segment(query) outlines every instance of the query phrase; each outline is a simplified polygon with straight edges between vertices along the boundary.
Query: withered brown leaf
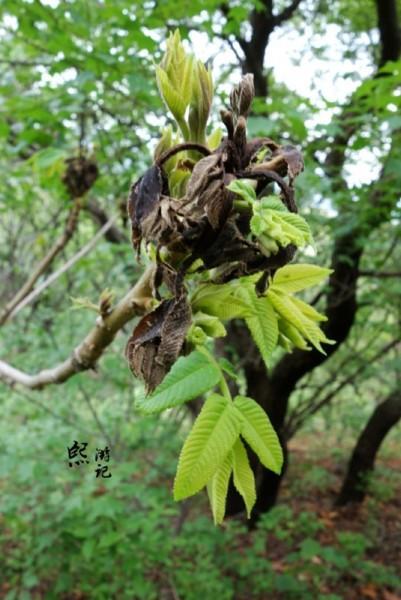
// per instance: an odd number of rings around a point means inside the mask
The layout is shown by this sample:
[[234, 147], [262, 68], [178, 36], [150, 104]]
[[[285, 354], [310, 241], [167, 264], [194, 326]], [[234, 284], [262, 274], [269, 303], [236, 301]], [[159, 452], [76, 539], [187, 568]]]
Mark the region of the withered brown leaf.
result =
[[144, 380], [148, 392], [152, 391], [163, 379], [181, 352], [187, 331], [191, 322], [191, 309], [186, 297], [182, 295], [177, 298], [162, 301], [157, 308], [143, 317], [134, 329], [131, 337], [128, 341], [125, 353], [133, 373]]
[[138, 250], [143, 233], [143, 224], [145, 220], [152, 219], [152, 215], [158, 211], [160, 198], [163, 187], [163, 182], [161, 169], [156, 165], [154, 165], [146, 171], [144, 175], [133, 184], [130, 191], [127, 203], [127, 208], [132, 226], [132, 240], [134, 247]]

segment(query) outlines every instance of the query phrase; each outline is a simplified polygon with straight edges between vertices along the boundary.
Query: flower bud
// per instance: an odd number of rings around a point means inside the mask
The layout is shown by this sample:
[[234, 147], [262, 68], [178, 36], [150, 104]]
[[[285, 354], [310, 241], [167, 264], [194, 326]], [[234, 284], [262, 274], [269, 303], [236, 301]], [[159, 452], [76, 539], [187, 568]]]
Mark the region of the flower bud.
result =
[[237, 117], [242, 116], [246, 118], [248, 116], [255, 93], [253, 75], [249, 73], [244, 75], [238, 85], [234, 87], [230, 95], [230, 104], [234, 113]]

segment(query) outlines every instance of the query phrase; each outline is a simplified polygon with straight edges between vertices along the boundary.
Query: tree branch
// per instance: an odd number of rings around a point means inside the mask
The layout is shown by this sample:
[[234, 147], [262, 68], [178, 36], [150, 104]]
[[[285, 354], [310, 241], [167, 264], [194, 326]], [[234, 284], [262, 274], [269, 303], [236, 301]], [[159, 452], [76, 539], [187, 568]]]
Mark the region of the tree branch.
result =
[[396, 278], [401, 277], [401, 271], [396, 272], [392, 272], [368, 270], [359, 270], [359, 276], [362, 276], [378, 278]]
[[[101, 226], [105, 225], [109, 220], [109, 218], [106, 212], [100, 205], [96, 200], [91, 199], [86, 202], [83, 208], [88, 212], [96, 223]], [[104, 237], [108, 242], [116, 244], [124, 243], [128, 242], [128, 238], [123, 231], [122, 231], [113, 223], [104, 233]]]
[[38, 286], [18, 304], [17, 304], [9, 315], [7, 320], [9, 320], [17, 314], [21, 310], [30, 303], [37, 297], [58, 278], [67, 271], [84, 256], [92, 250], [99, 240], [112, 226], [115, 220], [114, 216], [96, 233], [94, 237], [73, 256], [56, 271]]
[[53, 368], [43, 370], [33, 376], [11, 366], [4, 361], [0, 361], [0, 380], [11, 386], [19, 385], [32, 389], [40, 389], [51, 384], [61, 384], [75, 374], [95, 367], [97, 361], [113, 340], [117, 332], [129, 321], [135, 316], [142, 314], [149, 308], [152, 297], [152, 282], [154, 271], [153, 264], [146, 269], [137, 283], [117, 305], [107, 317], [103, 318], [98, 315], [95, 325], [82, 342], [77, 346], [68, 359]]
[[300, 428], [307, 419], [318, 411], [324, 406], [330, 403], [342, 389], [353, 382], [360, 374], [364, 372], [369, 365], [375, 362], [387, 354], [391, 350], [400, 344], [399, 339], [392, 341], [379, 350], [369, 361], [362, 364], [349, 375], [341, 381], [317, 403], [313, 405], [309, 405], [305, 407], [296, 414], [291, 424], [286, 427], [286, 439], [290, 439]]
[[62, 235], [53, 245], [47, 254], [36, 267], [31, 275], [10, 301], [8, 302], [0, 316], [0, 327], [9, 320], [17, 307], [33, 288], [36, 282], [39, 278], [48, 268], [57, 256], [65, 247], [75, 232], [77, 227], [79, 214], [81, 209], [81, 198], [76, 198], [70, 210], [66, 224]]
[[284, 22], [290, 19], [299, 6], [302, 1], [303, 0], [294, 0], [276, 16], [274, 18], [274, 26], [278, 26], [282, 24]]

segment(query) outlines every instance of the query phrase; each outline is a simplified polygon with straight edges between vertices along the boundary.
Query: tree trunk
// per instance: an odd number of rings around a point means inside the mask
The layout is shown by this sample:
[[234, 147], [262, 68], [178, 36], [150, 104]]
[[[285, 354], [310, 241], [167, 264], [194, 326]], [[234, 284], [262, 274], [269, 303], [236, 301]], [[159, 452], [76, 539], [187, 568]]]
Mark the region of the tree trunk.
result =
[[385, 437], [391, 429], [401, 418], [401, 391], [395, 391], [388, 396], [385, 401], [378, 405], [361, 434], [355, 446], [341, 490], [336, 502], [337, 507], [353, 502], [359, 503], [363, 501], [367, 491], [369, 476], [373, 470], [375, 459], [379, 449]]

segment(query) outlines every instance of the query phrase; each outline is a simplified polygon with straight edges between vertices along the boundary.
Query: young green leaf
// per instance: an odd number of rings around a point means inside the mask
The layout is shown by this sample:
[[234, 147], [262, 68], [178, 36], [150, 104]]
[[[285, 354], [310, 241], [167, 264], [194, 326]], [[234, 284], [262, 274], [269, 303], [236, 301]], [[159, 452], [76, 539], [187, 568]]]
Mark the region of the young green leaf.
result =
[[220, 319], [214, 316], [198, 311], [193, 316], [193, 323], [198, 326], [204, 331], [207, 336], [215, 338], [218, 337], [223, 337], [227, 335], [227, 332], [225, 328]]
[[232, 452], [229, 452], [223, 463], [218, 468], [211, 480], [207, 485], [208, 494], [214, 520], [215, 525], [221, 524], [223, 522], [226, 508], [226, 501], [229, 482], [232, 469]]
[[174, 499], [180, 500], [195, 494], [204, 487], [224, 461], [239, 435], [241, 417], [232, 404], [223, 397], [213, 393], [206, 401], [188, 437], [185, 442], [180, 455], [174, 486]]
[[327, 317], [317, 311], [310, 305], [296, 297], [292, 295], [291, 299], [294, 304], [298, 307], [305, 316], [313, 321], [319, 322], [323, 321], [327, 321]]
[[234, 485], [244, 500], [248, 518], [250, 518], [251, 512], [256, 500], [256, 491], [254, 474], [250, 466], [246, 450], [240, 438], [239, 438], [234, 445], [232, 452], [233, 476]]
[[218, 363], [222, 370], [227, 374], [234, 380], [238, 380], [238, 374], [235, 369], [234, 365], [228, 360], [223, 357], [218, 360]]
[[256, 200], [256, 192], [253, 185], [252, 180], [240, 179], [236, 179], [230, 183], [226, 188], [241, 197], [245, 200], [251, 203]]
[[243, 301], [252, 311], [252, 316], [246, 318], [246, 323], [267, 367], [269, 368], [272, 353], [277, 344], [278, 331], [277, 316], [268, 298], [264, 297], [257, 297], [254, 287], [249, 285], [245, 285], [237, 288], [237, 293]]
[[326, 279], [332, 270], [315, 265], [305, 264], [290, 264], [278, 269], [273, 278], [272, 283], [272, 289], [290, 293], [296, 292], [315, 285]]
[[241, 414], [243, 418], [240, 431], [241, 435], [258, 456], [262, 464], [267, 468], [280, 475], [283, 461], [283, 456], [281, 446], [276, 433], [265, 411], [251, 398], [242, 396], [237, 396], [234, 400], [234, 405]]
[[311, 350], [304, 338], [294, 326], [285, 319], [281, 318], [279, 320], [279, 329], [280, 333], [284, 335], [287, 340], [289, 340], [294, 347], [304, 350]]
[[204, 354], [198, 351], [194, 351], [186, 357], [180, 357], [174, 364], [171, 369], [162, 382], [148, 397], [142, 399], [137, 402], [137, 408], [144, 414], [148, 414], [157, 413], [169, 408], [179, 405], [200, 395], [214, 387], [220, 380], [221, 374], [218, 368], [210, 362]]
[[193, 313], [200, 311], [216, 317], [222, 320], [227, 320], [235, 318], [244, 318], [252, 314], [251, 308], [240, 298], [234, 296], [236, 289], [234, 286], [226, 284], [221, 285], [215, 284], [207, 284], [200, 287], [194, 295], [191, 302], [192, 309]]
[[273, 210], [281, 212], [286, 212], [287, 210], [286, 206], [284, 204], [277, 196], [271, 195], [267, 196], [260, 199], [260, 203], [262, 207], [262, 208], [267, 209]]
[[321, 346], [321, 342], [329, 343], [335, 343], [326, 337], [322, 330], [299, 309], [293, 301], [292, 297], [284, 293], [269, 288], [267, 295], [276, 311], [302, 334], [316, 349], [325, 354], [325, 352]]

